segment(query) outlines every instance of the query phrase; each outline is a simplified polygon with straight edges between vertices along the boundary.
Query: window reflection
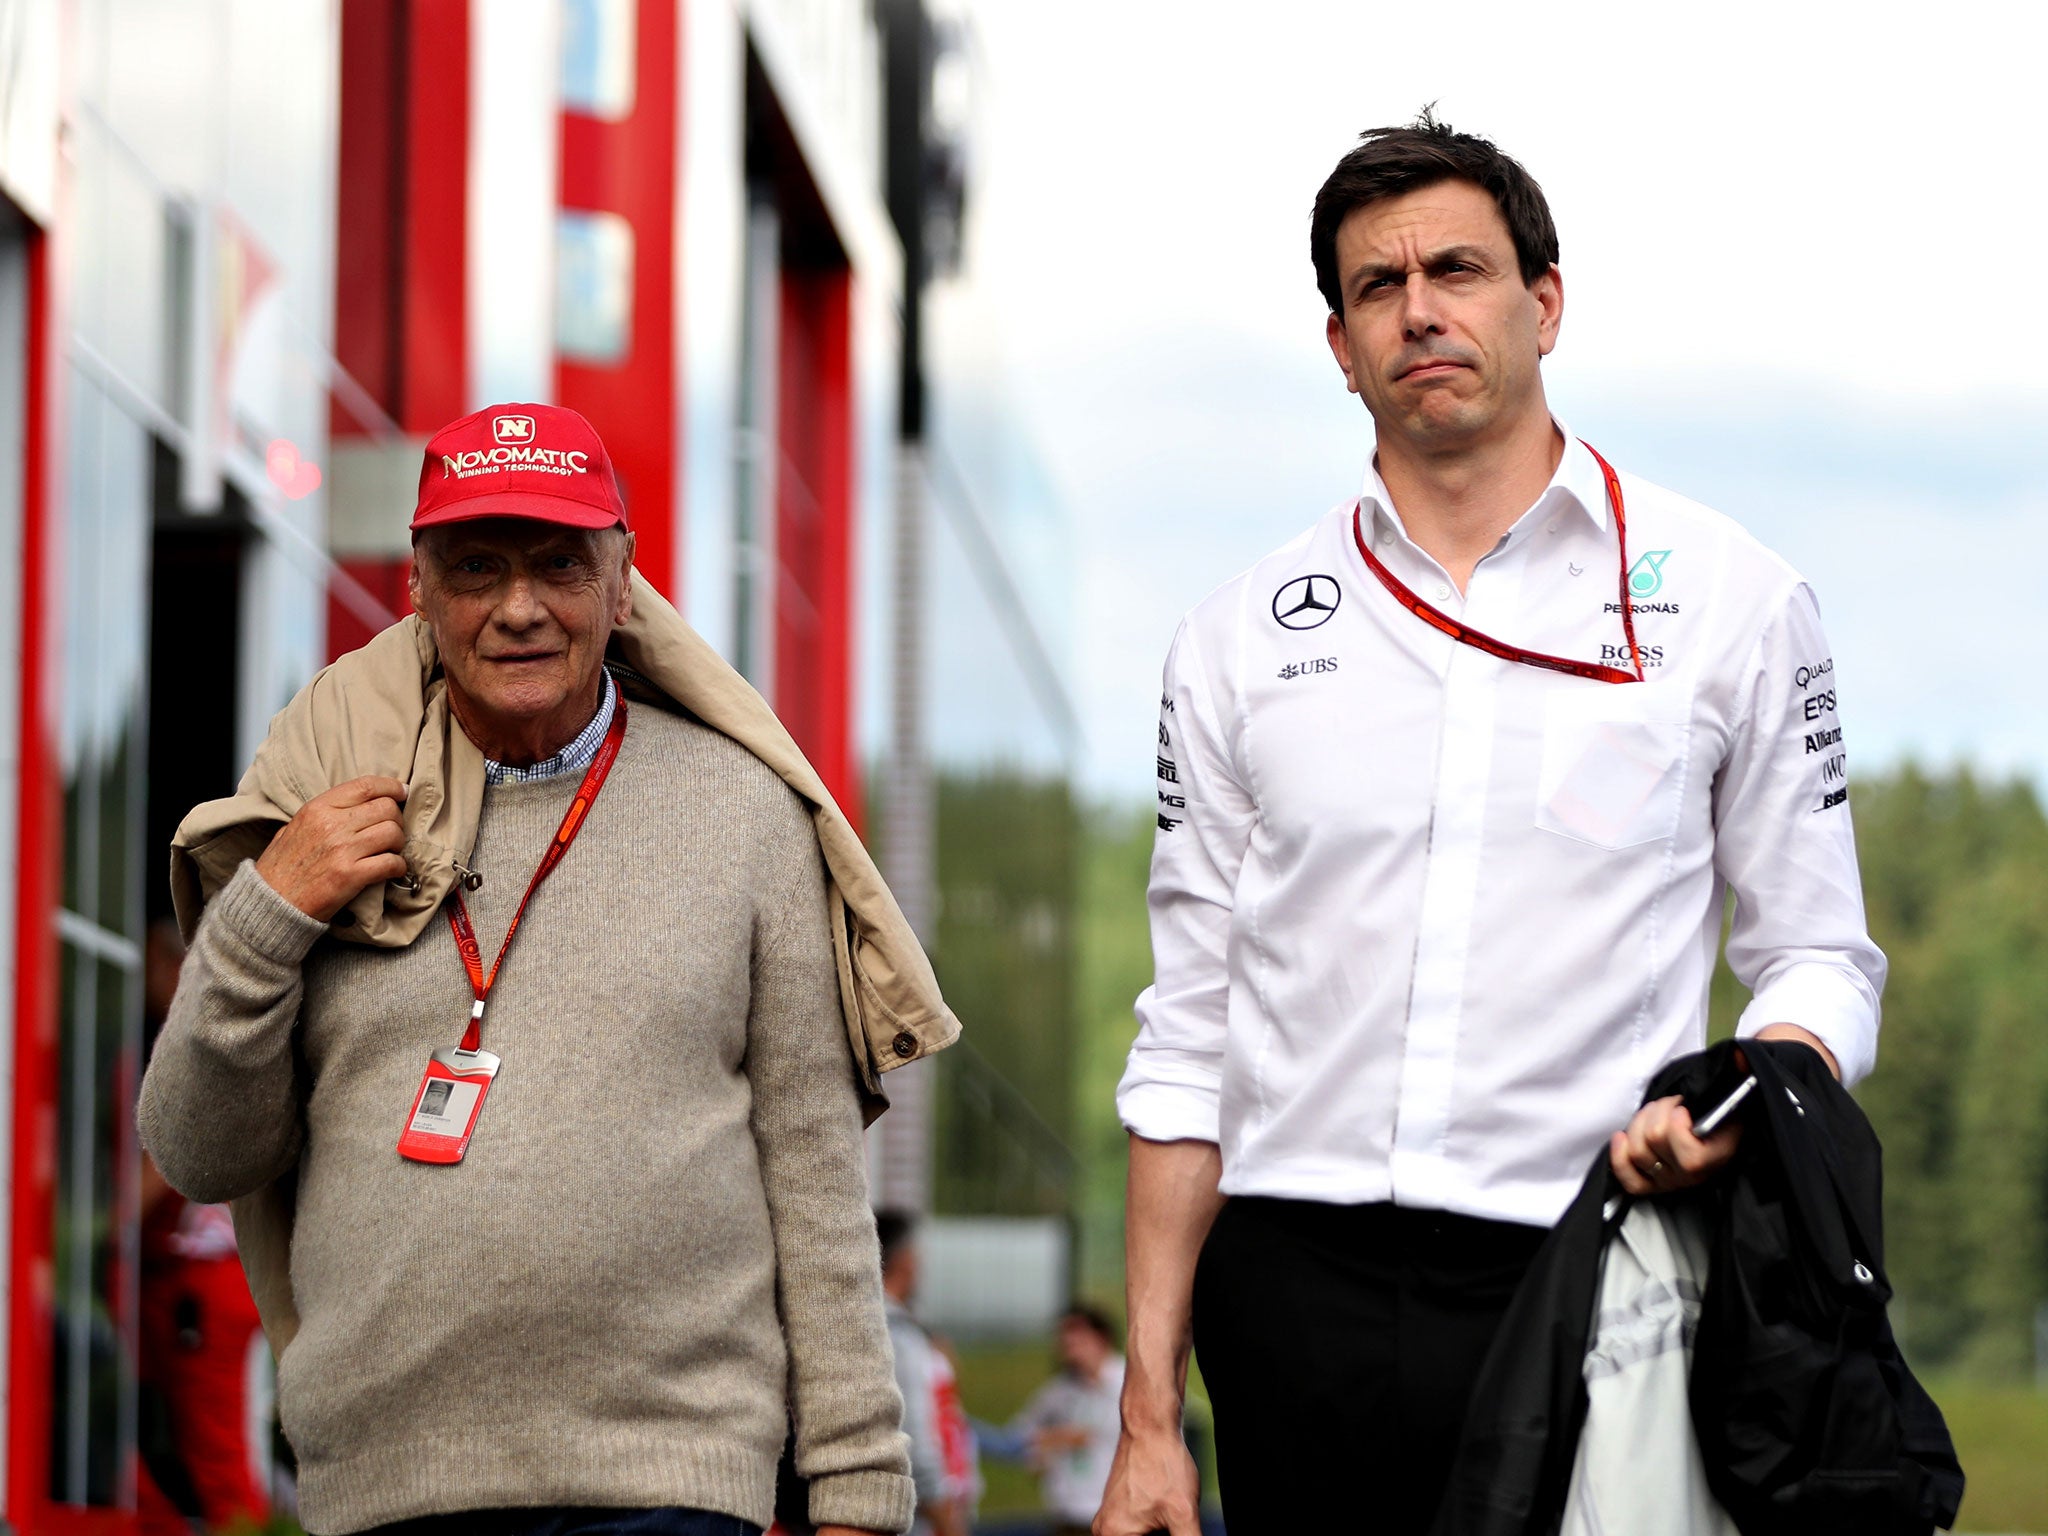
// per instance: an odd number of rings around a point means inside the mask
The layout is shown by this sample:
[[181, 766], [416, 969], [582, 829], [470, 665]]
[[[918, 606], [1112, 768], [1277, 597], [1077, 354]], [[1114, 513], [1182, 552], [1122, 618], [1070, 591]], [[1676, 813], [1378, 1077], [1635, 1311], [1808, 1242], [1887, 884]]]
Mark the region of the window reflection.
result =
[[132, 1106], [136, 1072], [135, 973], [129, 965], [96, 958], [78, 945], [63, 946], [62, 1019], [59, 1048], [58, 1167], [52, 1253], [54, 1273], [51, 1494], [60, 1503], [102, 1505], [130, 1502], [133, 1452], [135, 1224], [129, 1217]]
[[71, 375], [65, 565], [65, 687], [61, 690], [60, 747], [65, 827], [56, 1110], [57, 1173], [52, 1221], [53, 1306], [51, 1496], [61, 1503], [103, 1506], [130, 1504], [134, 1440], [135, 1223], [128, 1207], [136, 1183], [133, 1108], [139, 1068], [143, 691], [148, 601], [150, 439], [144, 429], [76, 369]]

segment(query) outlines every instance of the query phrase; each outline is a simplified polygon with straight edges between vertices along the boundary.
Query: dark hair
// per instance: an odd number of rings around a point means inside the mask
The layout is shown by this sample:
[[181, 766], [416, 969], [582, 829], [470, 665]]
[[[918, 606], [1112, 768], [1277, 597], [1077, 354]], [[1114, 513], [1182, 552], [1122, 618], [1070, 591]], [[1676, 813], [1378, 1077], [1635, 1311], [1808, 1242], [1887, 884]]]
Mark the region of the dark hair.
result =
[[1558, 238], [1543, 191], [1526, 170], [1485, 138], [1459, 132], [1435, 119], [1432, 107], [1426, 107], [1411, 125], [1368, 130], [1341, 160], [1317, 193], [1312, 214], [1311, 253], [1319, 289], [1333, 314], [1342, 315], [1342, 296], [1337, 269], [1336, 242], [1341, 224], [1355, 209], [1452, 179], [1471, 183], [1493, 196], [1511, 236], [1524, 283], [1532, 283], [1558, 261]]
[[1066, 1307], [1061, 1314], [1061, 1323], [1076, 1322], [1094, 1332], [1113, 1349], [1119, 1347], [1119, 1340], [1115, 1326], [1106, 1312], [1098, 1306], [1084, 1302], [1075, 1302]]
[[876, 1224], [882, 1265], [885, 1269], [890, 1262], [914, 1236], [916, 1221], [912, 1215], [901, 1210], [885, 1209], [876, 1213]]

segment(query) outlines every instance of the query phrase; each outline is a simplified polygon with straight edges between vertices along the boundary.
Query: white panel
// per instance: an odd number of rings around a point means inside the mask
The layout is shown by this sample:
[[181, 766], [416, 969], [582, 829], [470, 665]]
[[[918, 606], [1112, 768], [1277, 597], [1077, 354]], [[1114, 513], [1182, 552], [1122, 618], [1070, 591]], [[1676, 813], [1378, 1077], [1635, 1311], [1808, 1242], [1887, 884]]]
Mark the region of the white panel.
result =
[[467, 409], [503, 402], [547, 402], [553, 399], [556, 212], [558, 202], [562, 12], [555, 0], [471, 0], [468, 222], [466, 262]]
[[58, 155], [60, 62], [59, 49], [60, 14], [54, 0], [0, 0], [0, 78], [8, 87], [0, 95], [0, 188], [39, 223], [47, 226], [53, 216]]
[[853, 288], [852, 323], [856, 432], [853, 619], [856, 658], [852, 707], [856, 750], [862, 763], [876, 762], [889, 746], [889, 672], [893, 541], [897, 499], [898, 387], [902, 334], [895, 311], [878, 289], [856, 279]]
[[683, 550], [683, 611], [693, 626], [730, 660], [734, 657], [734, 606], [737, 398], [741, 377], [741, 323], [746, 215], [744, 172], [744, 52], [742, 27], [732, 0], [685, 0], [681, 28], [681, 192], [676, 243], [678, 352], [682, 377], [678, 453]]
[[937, 1331], [959, 1339], [1043, 1337], [1050, 1334], [1067, 1299], [1067, 1227], [1061, 1218], [950, 1217], [929, 1219], [919, 1227], [920, 1285], [917, 1307], [920, 1318]]

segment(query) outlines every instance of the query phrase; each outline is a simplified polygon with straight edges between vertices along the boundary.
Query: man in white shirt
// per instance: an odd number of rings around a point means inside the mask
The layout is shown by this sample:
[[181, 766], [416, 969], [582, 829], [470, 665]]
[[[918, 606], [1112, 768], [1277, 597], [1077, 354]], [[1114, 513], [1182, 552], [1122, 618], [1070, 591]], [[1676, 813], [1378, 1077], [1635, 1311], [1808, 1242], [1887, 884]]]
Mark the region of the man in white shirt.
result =
[[1377, 431], [1365, 492], [1205, 599], [1184, 620], [1167, 661], [1158, 740], [1158, 828], [1149, 895], [1156, 969], [1118, 1100], [1130, 1140], [1128, 1366], [1120, 1444], [1097, 1536], [1195, 1535], [1197, 1482], [1178, 1432], [1191, 1341], [1216, 1410], [1220, 1478], [1231, 1536], [1286, 1530], [1427, 1531], [1449, 1468], [1470, 1384], [1516, 1281], [1604, 1142], [1622, 1184], [1641, 1195], [1697, 1184], [1732, 1154], [1738, 1128], [1699, 1139], [1675, 1099], [1637, 1107], [1655, 1069], [1704, 1043], [1705, 999], [1728, 890], [1736, 896], [1728, 960], [1753, 995], [1739, 1033], [1805, 1041], [1852, 1083], [1872, 1066], [1885, 961], [1866, 934], [1844, 780], [1833, 664], [1810, 589], [1785, 564], [1720, 515], [1608, 466], [1550, 415], [1539, 370], [1563, 315], [1556, 235], [1540, 188], [1514, 160], [1425, 116], [1411, 127], [1368, 132], [1318, 193], [1311, 242], [1332, 354]]

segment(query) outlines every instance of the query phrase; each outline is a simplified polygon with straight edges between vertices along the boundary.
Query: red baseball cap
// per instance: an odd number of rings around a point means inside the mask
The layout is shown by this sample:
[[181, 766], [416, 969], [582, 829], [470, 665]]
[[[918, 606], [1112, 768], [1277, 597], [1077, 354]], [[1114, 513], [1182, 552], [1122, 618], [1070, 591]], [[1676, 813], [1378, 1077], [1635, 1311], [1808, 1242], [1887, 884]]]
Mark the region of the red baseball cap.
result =
[[627, 509], [608, 455], [590, 422], [573, 410], [548, 404], [508, 403], [488, 407], [442, 428], [426, 445], [412, 530], [489, 517], [517, 517], [588, 529], [630, 525]]

